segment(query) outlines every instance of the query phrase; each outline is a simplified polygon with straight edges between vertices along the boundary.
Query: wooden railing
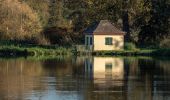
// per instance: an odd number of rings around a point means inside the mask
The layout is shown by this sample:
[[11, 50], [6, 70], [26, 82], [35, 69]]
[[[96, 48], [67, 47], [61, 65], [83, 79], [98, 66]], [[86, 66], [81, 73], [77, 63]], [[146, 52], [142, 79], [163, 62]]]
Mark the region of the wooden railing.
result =
[[93, 50], [93, 45], [76, 45], [76, 50], [80, 52], [92, 52]]

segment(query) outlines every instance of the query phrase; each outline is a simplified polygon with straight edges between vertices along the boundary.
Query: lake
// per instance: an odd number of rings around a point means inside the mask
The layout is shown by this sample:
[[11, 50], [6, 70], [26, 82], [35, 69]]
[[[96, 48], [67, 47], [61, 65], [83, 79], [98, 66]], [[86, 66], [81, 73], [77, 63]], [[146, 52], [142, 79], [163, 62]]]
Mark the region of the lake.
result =
[[130, 57], [126, 58], [122, 57], [69, 57], [71, 58], [52, 59], [46, 60], [20, 59], [0, 59], [0, 100], [170, 100], [170, 59], [161, 59], [146, 57]]

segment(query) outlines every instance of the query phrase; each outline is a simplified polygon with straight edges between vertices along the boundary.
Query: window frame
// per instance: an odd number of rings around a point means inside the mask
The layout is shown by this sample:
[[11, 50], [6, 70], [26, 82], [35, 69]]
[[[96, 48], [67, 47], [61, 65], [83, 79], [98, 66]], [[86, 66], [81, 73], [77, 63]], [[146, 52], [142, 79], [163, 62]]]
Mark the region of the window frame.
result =
[[113, 38], [111, 37], [105, 37], [105, 45], [113, 45]]

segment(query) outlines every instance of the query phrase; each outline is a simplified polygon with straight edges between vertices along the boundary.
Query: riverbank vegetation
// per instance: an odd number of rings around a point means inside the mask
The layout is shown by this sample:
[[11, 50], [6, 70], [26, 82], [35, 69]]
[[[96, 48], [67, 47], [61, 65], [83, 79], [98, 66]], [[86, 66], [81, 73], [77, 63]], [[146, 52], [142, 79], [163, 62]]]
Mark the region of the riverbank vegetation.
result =
[[[13, 41], [1, 41], [0, 44], [0, 57], [27, 57], [32, 56], [30, 57], [45, 58], [43, 57], [52, 58], [58, 56], [68, 56], [75, 55], [75, 56], [79, 55], [84, 56], [82, 55], [87, 55], [87, 52], [77, 52], [75, 46], [65, 46], [65, 47], [54, 45], [36, 45], [24, 43], [20, 43]], [[170, 48], [140, 48], [135, 46], [135, 44], [131, 43], [127, 43], [125, 44], [125, 48], [124, 50], [112, 51], [95, 51], [88, 53], [88, 54], [96, 56], [155, 56], [170, 57]]]
[[[116, 51], [117, 54], [139, 54], [143, 55], [148, 54], [155, 52], [154, 55], [158, 55], [158, 53], [165, 55], [169, 52], [170, 45], [170, 1], [168, 0], [110, 0], [46, 0], [0, 0], [0, 41], [2, 41], [0, 49], [0, 55], [21, 55], [25, 54], [32, 55], [44, 55], [49, 54], [53, 55], [64, 54], [72, 51], [64, 46], [70, 46], [77, 44], [83, 44], [84, 38], [83, 34], [82, 34], [85, 29], [95, 21], [106, 19], [111, 21], [117, 27], [122, 30], [126, 32], [125, 38], [126, 42], [130, 42], [130, 44], [125, 45], [125, 51]], [[8, 45], [4, 46], [4, 41], [15, 41], [16, 45]], [[136, 49], [136, 47], [146, 49]], [[158, 49], [160, 48], [166, 48], [164, 49]]]
[[76, 55], [87, 55], [91, 54], [89, 55], [100, 56], [150, 56], [154, 57], [152, 56], [166, 57], [170, 57], [170, 49], [167, 45], [167, 47], [162, 46], [161, 48], [159, 47], [151, 47], [153, 46], [149, 47], [150, 46], [146, 47], [141, 47], [137, 46], [133, 43], [127, 43], [129, 42], [125, 43], [124, 48], [123, 50], [116, 50], [112, 51], [114, 50], [108, 51], [110, 50], [106, 51], [107, 50], [103, 51], [99, 51], [87, 52], [76, 52]]
[[155, 56], [160, 57], [158, 56], [162, 57], [160, 56], [165, 57], [169, 57], [170, 55], [170, 49], [143, 49], [139, 50], [140, 49], [136, 50], [129, 50], [115, 51], [95, 51], [91, 54], [97, 56], [150, 56], [155, 57], [153, 56], [157, 57]]
[[72, 49], [71, 47], [64, 47], [53, 45], [54, 46], [50, 45], [51, 46], [47, 45], [36, 45], [30, 44], [20, 43], [16, 42], [16, 43], [13, 41], [4, 41], [2, 42], [1, 40], [0, 45], [0, 56], [3, 57], [3, 56], [6, 57], [12, 57], [27, 56], [25, 57], [29, 56], [40, 57], [42, 56], [43, 57], [47, 56], [50, 57], [62, 55], [71, 55]]

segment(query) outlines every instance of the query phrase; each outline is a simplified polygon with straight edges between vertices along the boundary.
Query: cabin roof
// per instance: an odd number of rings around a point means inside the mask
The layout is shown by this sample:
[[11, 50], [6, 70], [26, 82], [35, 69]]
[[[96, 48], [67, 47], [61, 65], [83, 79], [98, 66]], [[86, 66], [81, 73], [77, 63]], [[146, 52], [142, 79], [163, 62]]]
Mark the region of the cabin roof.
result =
[[93, 23], [93, 24], [84, 31], [85, 34], [90, 35], [125, 35], [125, 32], [122, 31], [118, 29], [112, 24], [111, 23], [110, 21], [106, 20], [101, 20], [101, 21]]

